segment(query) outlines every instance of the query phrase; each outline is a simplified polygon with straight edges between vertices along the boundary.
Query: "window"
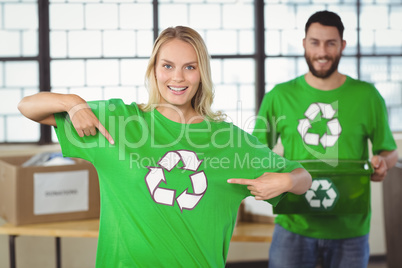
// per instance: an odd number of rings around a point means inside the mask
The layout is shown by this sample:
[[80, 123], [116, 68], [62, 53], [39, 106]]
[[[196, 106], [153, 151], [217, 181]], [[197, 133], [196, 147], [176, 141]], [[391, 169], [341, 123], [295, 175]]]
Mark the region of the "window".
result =
[[266, 91], [270, 90], [275, 84], [306, 73], [308, 69], [303, 56], [302, 40], [304, 36], [304, 26], [310, 15], [319, 10], [331, 10], [340, 15], [345, 26], [344, 39], [348, 42], [339, 66], [339, 71], [352, 77], [373, 83], [385, 99], [388, 110], [390, 127], [394, 131], [402, 131], [402, 5], [400, 1], [387, 0], [381, 1], [369, 0], [357, 1], [347, 0], [321, 1], [291, 1], [265, 0], [265, 50], [267, 55], [265, 65]]
[[17, 106], [18, 101], [24, 96], [33, 94], [39, 91], [39, 67], [37, 59], [38, 51], [38, 27], [37, 4], [31, 1], [25, 1], [23, 2], [4, 2], [0, 3], [0, 41], [0, 142], [6, 142], [10, 141], [19, 142], [33, 142], [39, 140], [40, 128], [38, 124], [25, 120], [19, 113]]

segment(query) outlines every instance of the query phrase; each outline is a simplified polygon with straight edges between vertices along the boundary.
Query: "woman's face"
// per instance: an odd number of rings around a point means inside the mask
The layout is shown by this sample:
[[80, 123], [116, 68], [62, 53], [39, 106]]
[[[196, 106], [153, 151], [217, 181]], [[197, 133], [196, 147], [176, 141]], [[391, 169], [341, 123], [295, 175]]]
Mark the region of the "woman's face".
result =
[[178, 39], [174, 39], [162, 45], [158, 54], [155, 69], [158, 89], [161, 95], [160, 104], [168, 104], [175, 105], [176, 107], [186, 109], [191, 107], [191, 101], [195, 94], [199, 86], [201, 77], [196, 52], [190, 44]]

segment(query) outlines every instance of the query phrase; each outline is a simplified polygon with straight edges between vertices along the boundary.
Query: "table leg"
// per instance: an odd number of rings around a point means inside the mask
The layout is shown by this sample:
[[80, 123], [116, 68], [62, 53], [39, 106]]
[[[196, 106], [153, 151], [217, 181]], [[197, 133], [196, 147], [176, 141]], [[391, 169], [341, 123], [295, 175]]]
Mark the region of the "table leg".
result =
[[[14, 235], [9, 235], [9, 254], [10, 268], [16, 268], [16, 264], [15, 243], [15, 238], [18, 236]], [[56, 266], [57, 268], [61, 268], [61, 244], [60, 237], [56, 237], [55, 239], [56, 245]]]
[[10, 268], [16, 268], [16, 263], [15, 246], [15, 238], [18, 236], [14, 235], [9, 235], [9, 254]]
[[56, 245], [56, 266], [57, 268], [61, 268], [61, 242], [60, 237], [56, 237], [55, 239]]

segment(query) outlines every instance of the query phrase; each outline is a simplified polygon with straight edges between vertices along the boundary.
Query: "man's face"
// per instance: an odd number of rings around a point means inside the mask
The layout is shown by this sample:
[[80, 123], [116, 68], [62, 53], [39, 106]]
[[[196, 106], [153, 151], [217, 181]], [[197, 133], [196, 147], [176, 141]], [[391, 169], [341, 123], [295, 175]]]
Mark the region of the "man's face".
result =
[[312, 23], [309, 28], [303, 41], [303, 45], [305, 50], [305, 55], [304, 55], [310, 71], [315, 77], [322, 78], [326, 78], [332, 75], [336, 71], [344, 48], [345, 48], [346, 42], [342, 40], [337, 28], [332, 26], [325, 26], [318, 23]]

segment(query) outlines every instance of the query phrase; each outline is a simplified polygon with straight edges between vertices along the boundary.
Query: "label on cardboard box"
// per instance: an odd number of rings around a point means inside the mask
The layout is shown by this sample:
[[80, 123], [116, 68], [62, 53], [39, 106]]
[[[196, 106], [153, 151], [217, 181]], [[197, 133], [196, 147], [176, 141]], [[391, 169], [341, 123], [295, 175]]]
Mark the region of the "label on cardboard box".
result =
[[89, 170], [78, 170], [76, 171], [50, 172], [42, 173], [34, 173], [34, 214], [37, 215], [76, 212], [89, 210]]

